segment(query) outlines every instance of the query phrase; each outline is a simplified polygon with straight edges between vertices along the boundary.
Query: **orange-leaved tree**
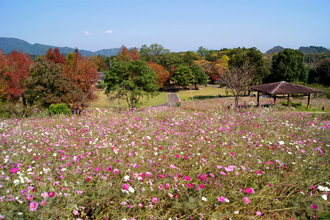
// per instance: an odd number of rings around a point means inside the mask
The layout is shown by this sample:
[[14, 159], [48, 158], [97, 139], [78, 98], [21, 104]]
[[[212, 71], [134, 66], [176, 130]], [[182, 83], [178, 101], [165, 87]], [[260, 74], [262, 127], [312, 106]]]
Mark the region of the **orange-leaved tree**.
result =
[[26, 88], [24, 84], [25, 79], [29, 76], [29, 72], [30, 66], [33, 62], [30, 56], [31, 55], [25, 54], [22, 52], [18, 52], [15, 50], [11, 52], [7, 58], [7, 66], [5, 71], [4, 72], [4, 81], [6, 88], [7, 96], [6, 98], [10, 100], [17, 101], [21, 98], [22, 98], [23, 103], [25, 107], [27, 105], [26, 104], [24, 96], [24, 91]]
[[64, 76], [70, 79], [77, 87], [81, 89], [83, 93], [79, 99], [74, 101], [73, 107], [85, 109], [89, 104], [89, 103], [97, 99], [96, 95], [93, 92], [97, 90], [95, 86], [99, 78], [99, 75], [95, 66], [93, 62], [89, 58], [85, 58], [81, 56], [81, 55], [76, 48], [74, 55], [69, 58], [64, 68]]
[[120, 49], [120, 50], [117, 54], [117, 56], [116, 56], [118, 60], [125, 61], [135, 61], [140, 59], [140, 55], [136, 48], [129, 50], [123, 45]]
[[163, 66], [152, 62], [148, 62], [148, 66], [157, 74], [158, 78], [158, 82], [159, 86], [165, 86], [163, 85], [167, 83], [165, 82], [168, 82], [170, 75], [169, 71], [166, 70]]

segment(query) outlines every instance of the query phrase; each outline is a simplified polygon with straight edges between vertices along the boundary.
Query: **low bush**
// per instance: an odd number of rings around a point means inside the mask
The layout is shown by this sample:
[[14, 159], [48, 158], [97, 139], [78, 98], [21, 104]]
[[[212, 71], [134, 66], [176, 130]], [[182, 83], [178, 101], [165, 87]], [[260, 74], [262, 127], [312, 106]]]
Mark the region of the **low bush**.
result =
[[50, 105], [49, 109], [49, 113], [52, 114], [68, 114], [70, 117], [72, 114], [71, 109], [69, 109], [67, 105], [63, 103], [59, 103], [61, 104], [54, 104]]

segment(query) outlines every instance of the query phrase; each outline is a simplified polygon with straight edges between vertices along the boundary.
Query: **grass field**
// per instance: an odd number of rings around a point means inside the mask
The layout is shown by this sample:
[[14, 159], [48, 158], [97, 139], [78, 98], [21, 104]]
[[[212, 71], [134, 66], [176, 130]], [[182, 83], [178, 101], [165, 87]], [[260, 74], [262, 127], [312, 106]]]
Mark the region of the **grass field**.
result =
[[[89, 108], [90, 110], [98, 108], [101, 109], [117, 108], [118, 109], [126, 109], [128, 108], [127, 103], [123, 100], [118, 100], [110, 101], [104, 91], [97, 91], [96, 93], [98, 97], [98, 100], [92, 103]], [[143, 101], [144, 103], [142, 107], [141, 108], [145, 107], [156, 106], [167, 102], [167, 94], [164, 92], [160, 92], [159, 94], [149, 99], [149, 100], [145, 98]]]

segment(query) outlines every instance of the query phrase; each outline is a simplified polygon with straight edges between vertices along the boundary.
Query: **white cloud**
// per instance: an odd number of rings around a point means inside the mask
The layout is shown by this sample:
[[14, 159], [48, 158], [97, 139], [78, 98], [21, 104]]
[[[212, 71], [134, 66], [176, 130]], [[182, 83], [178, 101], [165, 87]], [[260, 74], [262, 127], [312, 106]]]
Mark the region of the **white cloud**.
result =
[[111, 30], [107, 30], [103, 33], [108, 34], [112, 34], [113, 31]]
[[91, 34], [87, 31], [84, 31], [84, 35], [89, 36]]

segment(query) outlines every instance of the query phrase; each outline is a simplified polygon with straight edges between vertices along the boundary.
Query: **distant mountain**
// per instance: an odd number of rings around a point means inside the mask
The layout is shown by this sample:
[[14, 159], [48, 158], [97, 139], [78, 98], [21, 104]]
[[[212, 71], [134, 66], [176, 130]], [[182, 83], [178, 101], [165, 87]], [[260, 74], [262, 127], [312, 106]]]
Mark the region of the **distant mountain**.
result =
[[[320, 47], [315, 46], [311, 46], [309, 47], [300, 47], [298, 50], [305, 54], [310, 54], [326, 52], [330, 52], [330, 50], [329, 50], [324, 47], [318, 46]], [[281, 51], [285, 51], [283, 50], [287, 49], [280, 46], [277, 46], [271, 49], [266, 52], [268, 54], [273, 53], [277, 53]]]
[[275, 46], [275, 47], [271, 49], [266, 52], [267, 54], [274, 53], [278, 53], [285, 50], [286, 49], [280, 46]]
[[319, 53], [326, 52], [330, 52], [329, 50], [325, 48], [320, 46], [319, 47], [313, 46], [309, 46], [311, 47], [300, 47], [299, 49], [302, 53], [307, 54]]
[[[58, 48], [62, 54], [67, 54], [71, 52], [74, 52], [75, 48], [65, 47], [59, 47], [47, 45], [40, 44], [36, 43], [37, 44], [31, 44], [23, 40], [15, 38], [10, 38], [0, 37], [0, 47], [2, 51], [6, 54], [8, 54], [12, 51], [16, 49], [18, 51], [32, 55], [45, 55], [48, 49], [51, 48]], [[111, 49], [105, 49], [94, 52], [86, 50], [79, 50], [82, 56], [91, 56], [95, 55], [112, 56], [116, 55], [119, 52], [120, 48], [115, 48]]]

